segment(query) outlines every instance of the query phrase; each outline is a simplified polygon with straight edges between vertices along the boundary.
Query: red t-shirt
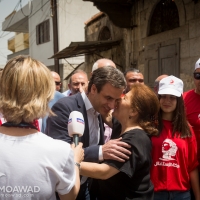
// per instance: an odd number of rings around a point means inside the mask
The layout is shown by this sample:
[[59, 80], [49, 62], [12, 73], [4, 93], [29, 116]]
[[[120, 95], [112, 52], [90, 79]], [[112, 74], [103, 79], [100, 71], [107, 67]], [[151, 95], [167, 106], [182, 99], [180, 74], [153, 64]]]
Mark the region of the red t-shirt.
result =
[[157, 138], [156, 136], [152, 137], [152, 160], [151, 175], [151, 179], [154, 185], [154, 191], [159, 191], [164, 190], [171, 191], [175, 190], [180, 191], [185, 191], [190, 189], [190, 183], [189, 172], [195, 169], [198, 165], [197, 157], [196, 140], [193, 131], [192, 132], [193, 136], [185, 138], [176, 137], [172, 138], [172, 123], [169, 121], [163, 120], [163, 130]]
[[183, 94], [184, 102], [185, 103], [187, 119], [192, 127], [194, 131], [196, 137], [197, 145], [197, 150], [198, 160], [200, 164], [200, 95], [195, 93], [195, 91], [193, 90], [189, 90], [191, 91], [188, 91]]

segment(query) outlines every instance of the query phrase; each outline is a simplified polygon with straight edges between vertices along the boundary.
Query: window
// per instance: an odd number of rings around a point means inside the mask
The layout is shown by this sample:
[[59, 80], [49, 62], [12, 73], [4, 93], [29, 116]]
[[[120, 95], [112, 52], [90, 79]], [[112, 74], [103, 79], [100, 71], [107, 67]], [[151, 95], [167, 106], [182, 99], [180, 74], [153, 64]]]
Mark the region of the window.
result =
[[50, 41], [50, 28], [49, 19], [45, 21], [36, 26], [36, 43], [39, 44], [45, 43], [49, 41]]
[[106, 26], [104, 26], [101, 30], [99, 34], [99, 36], [98, 40], [107, 40], [111, 39], [111, 34], [109, 28]]
[[179, 17], [178, 10], [174, 1], [170, 0], [161, 0], [157, 5], [155, 9], [151, 19], [149, 35], [153, 35], [156, 34], [179, 27]]

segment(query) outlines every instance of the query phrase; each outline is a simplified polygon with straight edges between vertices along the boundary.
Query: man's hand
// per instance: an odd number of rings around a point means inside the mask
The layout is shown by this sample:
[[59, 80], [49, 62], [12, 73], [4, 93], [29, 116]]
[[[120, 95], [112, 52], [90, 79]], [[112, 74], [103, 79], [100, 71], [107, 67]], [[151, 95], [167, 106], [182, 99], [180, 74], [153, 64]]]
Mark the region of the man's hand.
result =
[[107, 142], [107, 143], [102, 146], [103, 156], [104, 159], [110, 159], [115, 160], [121, 162], [125, 162], [125, 160], [129, 159], [130, 154], [131, 156], [131, 151], [127, 150], [127, 148], [131, 148], [132, 147], [128, 144], [124, 142], [120, 141], [123, 138], [118, 138], [120, 139], [111, 140]]

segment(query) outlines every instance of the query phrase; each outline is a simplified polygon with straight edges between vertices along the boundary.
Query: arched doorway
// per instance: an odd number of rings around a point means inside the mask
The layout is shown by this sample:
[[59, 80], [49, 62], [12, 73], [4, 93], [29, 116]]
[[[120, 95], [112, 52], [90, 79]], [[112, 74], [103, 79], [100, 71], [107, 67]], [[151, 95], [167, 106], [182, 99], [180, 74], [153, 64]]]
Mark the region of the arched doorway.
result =
[[152, 16], [151, 19], [149, 32], [149, 36], [156, 34], [179, 27], [179, 15], [177, 7], [174, 1], [170, 0], [161, 0], [156, 6]]
[[[145, 82], [151, 87], [153, 87], [155, 79], [162, 74], [174, 75], [178, 77], [180, 76], [179, 71], [179, 59], [180, 49], [179, 51], [180, 39], [175, 34], [173, 37], [174, 29], [179, 27], [179, 15], [177, 7], [175, 2], [171, 0], [160, 0], [154, 8], [153, 13], [150, 18], [149, 28], [148, 35], [150, 40], [154, 42], [149, 45], [145, 46]], [[159, 41], [157, 38], [163, 38]], [[148, 40], [148, 36], [146, 39]]]
[[102, 27], [102, 29], [100, 31], [99, 35], [98, 40], [111, 40], [111, 33], [108, 27], [106, 26]]

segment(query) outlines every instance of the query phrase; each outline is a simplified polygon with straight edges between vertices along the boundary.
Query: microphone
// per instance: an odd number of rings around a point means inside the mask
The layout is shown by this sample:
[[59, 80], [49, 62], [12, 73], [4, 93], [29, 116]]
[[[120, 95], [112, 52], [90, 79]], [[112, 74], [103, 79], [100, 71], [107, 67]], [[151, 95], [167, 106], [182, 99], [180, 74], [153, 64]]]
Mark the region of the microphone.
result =
[[79, 137], [81, 137], [83, 135], [85, 127], [84, 119], [82, 113], [78, 111], [72, 111], [69, 116], [68, 123], [68, 132], [70, 137], [73, 137], [73, 140], [75, 144], [75, 146], [77, 146], [79, 142]]

